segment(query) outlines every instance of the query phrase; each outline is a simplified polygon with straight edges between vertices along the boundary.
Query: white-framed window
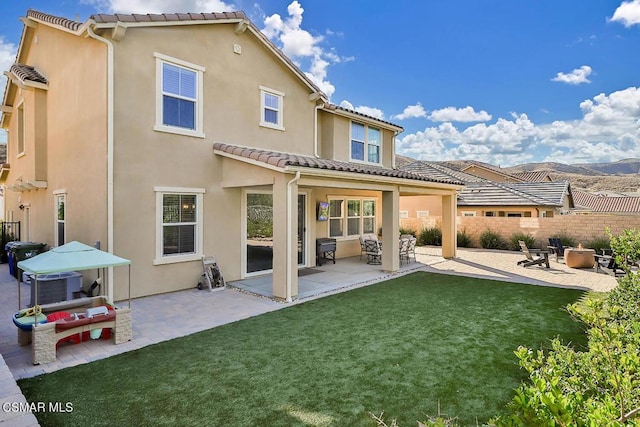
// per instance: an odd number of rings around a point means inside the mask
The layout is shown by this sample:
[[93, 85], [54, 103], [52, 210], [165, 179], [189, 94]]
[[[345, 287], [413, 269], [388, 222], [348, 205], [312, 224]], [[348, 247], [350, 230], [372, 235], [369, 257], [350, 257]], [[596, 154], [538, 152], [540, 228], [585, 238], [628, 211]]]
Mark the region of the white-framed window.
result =
[[162, 264], [198, 260], [202, 258], [203, 232], [203, 195], [206, 189], [198, 188], [155, 187], [156, 199], [156, 256], [153, 264]]
[[359, 236], [363, 234], [368, 234], [375, 233], [376, 221], [376, 199], [367, 198], [331, 197], [329, 200], [329, 237], [338, 237]]
[[154, 52], [156, 60], [156, 121], [154, 130], [204, 138], [203, 123], [203, 79], [204, 67]]
[[66, 211], [67, 207], [66, 200], [66, 190], [58, 190], [54, 192], [54, 221], [55, 225], [54, 232], [54, 241], [56, 247], [64, 245], [66, 242]]
[[17, 156], [20, 157], [25, 154], [25, 128], [24, 111], [24, 107], [22, 103], [17, 107], [17, 151]]
[[351, 122], [350, 153], [351, 160], [370, 163], [379, 164], [381, 163], [381, 130], [358, 122]]
[[267, 127], [279, 130], [285, 130], [283, 122], [283, 118], [284, 114], [283, 110], [284, 104], [284, 98], [285, 94], [279, 91], [265, 87], [259, 85], [261, 102], [261, 107], [260, 126]]
[[430, 211], [426, 210], [418, 210], [420, 211], [416, 211], [416, 214], [417, 218], [426, 218], [430, 216]]
[[463, 217], [475, 217], [476, 215], [476, 211], [463, 211], [462, 214]]
[[399, 218], [401, 219], [405, 219], [409, 218], [409, 215], [408, 210], [400, 210], [399, 213]]

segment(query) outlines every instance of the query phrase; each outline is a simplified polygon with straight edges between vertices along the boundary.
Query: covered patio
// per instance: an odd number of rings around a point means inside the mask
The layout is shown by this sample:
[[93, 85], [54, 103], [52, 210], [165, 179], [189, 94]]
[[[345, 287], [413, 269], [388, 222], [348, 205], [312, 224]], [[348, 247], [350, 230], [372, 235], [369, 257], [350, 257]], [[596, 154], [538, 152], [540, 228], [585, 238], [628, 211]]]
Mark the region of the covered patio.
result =
[[[398, 270], [392, 273], [383, 271], [380, 266], [367, 264], [365, 255], [361, 258], [357, 257], [340, 258], [334, 265], [330, 262], [325, 263], [321, 266], [302, 268], [298, 270], [298, 299], [305, 299], [324, 296], [332, 293], [341, 292], [354, 287], [387, 279], [399, 275], [409, 273], [424, 268], [424, 263], [411, 262], [400, 265]], [[273, 275], [258, 276], [227, 283], [232, 287], [261, 296], [273, 298]], [[430, 262], [437, 262], [437, 256]]]
[[[312, 278], [316, 262], [316, 239], [335, 239], [337, 264], [360, 253], [359, 236], [366, 234], [376, 234], [384, 242], [396, 242], [400, 235], [399, 201], [401, 196], [424, 195], [440, 197], [442, 201], [442, 241], [441, 256], [453, 259], [456, 255], [456, 193], [463, 185], [456, 181], [421, 175], [380, 165], [330, 160], [315, 157], [244, 147], [221, 143], [214, 143], [214, 153], [222, 158], [222, 188], [239, 199], [240, 229], [239, 260], [230, 265], [221, 263], [227, 281], [249, 283], [265, 295], [288, 302], [307, 294], [306, 288], [313, 289]], [[386, 243], [381, 256], [381, 271], [387, 274], [401, 271], [398, 245]], [[326, 215], [319, 215], [321, 203], [329, 206]], [[250, 221], [252, 216], [261, 220], [260, 227]], [[268, 284], [266, 274], [271, 276], [271, 291], [267, 291]], [[299, 280], [299, 270], [304, 272]]]

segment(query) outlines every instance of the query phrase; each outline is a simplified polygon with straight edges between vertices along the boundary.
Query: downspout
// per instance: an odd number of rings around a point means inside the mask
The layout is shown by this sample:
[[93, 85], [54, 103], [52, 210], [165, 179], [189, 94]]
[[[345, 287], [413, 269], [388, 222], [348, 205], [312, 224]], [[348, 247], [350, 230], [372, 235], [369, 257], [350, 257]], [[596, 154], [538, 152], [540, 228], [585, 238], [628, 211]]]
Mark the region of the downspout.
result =
[[292, 302], [292, 292], [291, 259], [293, 255], [292, 250], [292, 246], [290, 243], [293, 232], [291, 224], [291, 219], [293, 216], [293, 197], [291, 189], [293, 184], [297, 182], [300, 178], [300, 171], [297, 171], [295, 177], [287, 183], [287, 217], [286, 240], [286, 292], [286, 302], [288, 303]]
[[[94, 39], [107, 45], [107, 251], [113, 254], [114, 238], [114, 163], [113, 159], [114, 149], [114, 113], [113, 109], [114, 91], [114, 54], [113, 43], [109, 40], [94, 33], [90, 24], [86, 29], [89, 36]], [[113, 304], [113, 288], [114, 284], [113, 271], [113, 267], [108, 267], [107, 290], [108, 288], [108, 301]]]
[[396, 129], [394, 132], [393, 142], [392, 159], [392, 163], [391, 168], [394, 169], [396, 168], [396, 155], [395, 151], [396, 149], [396, 145], [397, 137], [399, 133]]
[[324, 103], [322, 104], [316, 105], [314, 109], [314, 157], [319, 158], [318, 148], [318, 111], [319, 109], [324, 107]]

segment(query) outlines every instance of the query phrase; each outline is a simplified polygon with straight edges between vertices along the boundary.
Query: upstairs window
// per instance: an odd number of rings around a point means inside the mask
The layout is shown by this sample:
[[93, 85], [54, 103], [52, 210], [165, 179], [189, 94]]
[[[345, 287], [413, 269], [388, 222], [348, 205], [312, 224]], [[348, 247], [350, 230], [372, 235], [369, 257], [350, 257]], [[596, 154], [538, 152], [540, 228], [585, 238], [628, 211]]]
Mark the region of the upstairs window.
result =
[[260, 126], [267, 127], [280, 130], [284, 130], [283, 121], [283, 109], [284, 93], [275, 90], [260, 86], [261, 106], [261, 115]]
[[202, 116], [202, 84], [204, 68], [199, 66], [174, 59], [156, 53], [158, 89], [157, 105], [156, 130], [203, 137]]
[[377, 164], [381, 163], [381, 131], [376, 128], [356, 122], [351, 122], [351, 145], [350, 149], [351, 153], [351, 160]]

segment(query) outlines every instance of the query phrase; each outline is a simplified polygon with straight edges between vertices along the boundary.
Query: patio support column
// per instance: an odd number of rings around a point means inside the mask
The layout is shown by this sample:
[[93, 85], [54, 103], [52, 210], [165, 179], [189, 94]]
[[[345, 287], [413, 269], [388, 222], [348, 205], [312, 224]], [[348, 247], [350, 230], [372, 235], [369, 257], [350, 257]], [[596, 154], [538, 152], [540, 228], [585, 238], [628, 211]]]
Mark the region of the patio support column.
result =
[[456, 256], [457, 238], [457, 197], [455, 192], [451, 193], [453, 194], [442, 196], [442, 256], [445, 258], [453, 258]]
[[399, 238], [399, 191], [397, 187], [392, 191], [382, 191], [382, 239], [383, 243], [382, 258], [382, 267], [384, 271], [389, 271], [393, 272], [399, 270], [399, 248], [398, 244]]
[[291, 289], [291, 297], [296, 297], [298, 293], [297, 258], [297, 250], [288, 251], [286, 247], [297, 248], [297, 211], [296, 207], [298, 188], [297, 181], [287, 185], [292, 176], [281, 174], [274, 179], [273, 190], [273, 260], [272, 291], [274, 297], [285, 300], [287, 299], [287, 278], [289, 277]]

